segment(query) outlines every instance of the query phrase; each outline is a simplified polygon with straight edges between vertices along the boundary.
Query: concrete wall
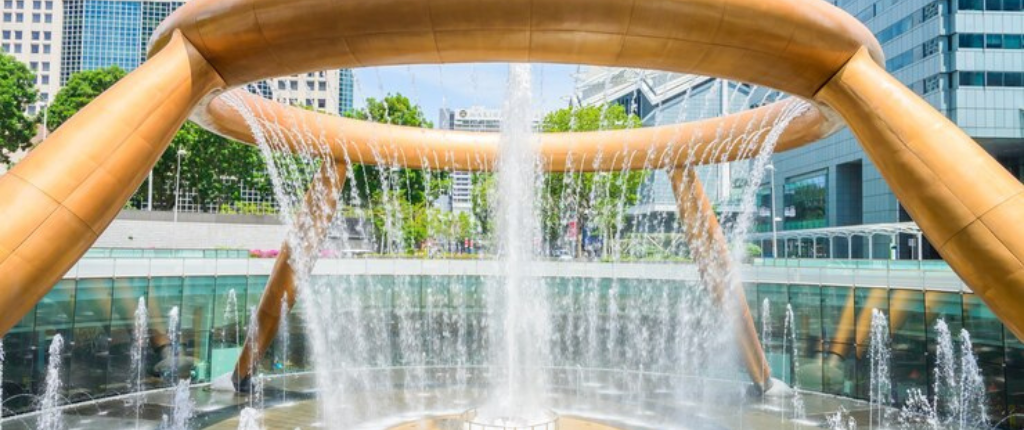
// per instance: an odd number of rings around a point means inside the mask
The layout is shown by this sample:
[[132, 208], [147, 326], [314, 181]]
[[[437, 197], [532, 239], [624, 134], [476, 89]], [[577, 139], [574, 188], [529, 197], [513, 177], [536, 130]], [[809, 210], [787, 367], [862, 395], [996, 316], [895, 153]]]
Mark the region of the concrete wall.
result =
[[173, 222], [173, 214], [164, 212], [125, 211], [121, 214], [95, 243], [94, 247], [115, 248], [212, 249], [219, 248], [252, 249], [279, 249], [286, 232], [285, 226], [268, 217], [194, 214], [179, 214], [178, 222]]

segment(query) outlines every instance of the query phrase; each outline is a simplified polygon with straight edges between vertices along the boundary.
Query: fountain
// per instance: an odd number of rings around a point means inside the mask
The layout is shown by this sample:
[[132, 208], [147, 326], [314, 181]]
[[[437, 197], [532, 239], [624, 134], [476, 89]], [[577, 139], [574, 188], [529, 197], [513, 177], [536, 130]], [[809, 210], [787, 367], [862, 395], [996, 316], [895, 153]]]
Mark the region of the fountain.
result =
[[[262, 413], [264, 397], [264, 383], [260, 367], [261, 357], [252, 357], [251, 379], [250, 394], [248, 400], [248, 408], [253, 409], [258, 416]], [[250, 321], [248, 327], [247, 341], [251, 343], [250, 347], [250, 351], [257, 351], [258, 334], [259, 322], [258, 314], [255, 307], [251, 307], [249, 311], [250, 317]]]
[[62, 382], [60, 372], [62, 364], [62, 355], [64, 344], [62, 334], [56, 334], [50, 344], [48, 351], [48, 361], [45, 379], [45, 388], [40, 402], [38, 428], [42, 430], [61, 430], [65, 428], [63, 417], [63, 412], [60, 408]]
[[[802, 395], [799, 388], [800, 368], [799, 354], [797, 340], [796, 322], [794, 312], [791, 304], [787, 303], [786, 308], [786, 314], [784, 327], [783, 350], [790, 355], [791, 366], [786, 366], [784, 370], [788, 371], [792, 367], [791, 398], [792, 419], [796, 420], [800, 420], [805, 418], [805, 407]], [[784, 372], [783, 379], [786, 379], [786, 372]]]
[[6, 360], [4, 352], [4, 338], [0, 336], [0, 430], [2, 430], [3, 426], [4, 409], [3, 406], [4, 401], [3, 384], [3, 377], [4, 365]]
[[229, 341], [227, 337], [229, 333], [233, 333], [234, 337], [232, 345], [240, 345], [240, 334], [238, 308], [237, 294], [234, 288], [230, 288], [227, 294], [223, 316], [223, 324], [221, 342], [228, 345]]
[[961, 329], [960, 336], [960, 376], [959, 380], [960, 392], [960, 410], [956, 420], [960, 429], [969, 428], [984, 428], [988, 426], [988, 418], [986, 400], [986, 390], [981, 371], [978, 365], [970, 335], [966, 329]]
[[[282, 298], [280, 308], [280, 320], [277, 335], [278, 349], [275, 368], [281, 373], [285, 375], [288, 371], [290, 330], [288, 314], [289, 310], [288, 297], [286, 293]], [[282, 380], [281, 392], [283, 396], [287, 396], [287, 379], [285, 376]]]
[[175, 306], [168, 312], [167, 327], [167, 332], [170, 342], [170, 356], [164, 359], [169, 361], [169, 366], [165, 368], [164, 373], [162, 376], [169, 380], [172, 386], [177, 384], [179, 379], [178, 373], [179, 369], [180, 344], [181, 340], [180, 329], [180, 321], [179, 308]]
[[497, 203], [499, 242], [500, 276], [494, 279], [488, 295], [488, 321], [492, 348], [491, 359], [495, 367], [487, 402], [469, 423], [526, 429], [551, 420], [542, 399], [547, 391], [546, 374], [532, 369], [543, 369], [550, 364], [550, 333], [547, 294], [532, 273], [533, 251], [538, 235], [534, 205], [538, 163], [532, 129], [531, 70], [528, 64], [514, 64], [509, 67], [508, 89], [502, 116], [502, 127], [499, 151]]
[[869, 399], [871, 406], [869, 421], [869, 425], [883, 428], [887, 425], [892, 401], [892, 388], [890, 368], [891, 359], [889, 326], [885, 314], [877, 309], [872, 309], [872, 316], [870, 330], [869, 356], [870, 366]]
[[164, 416], [164, 424], [162, 430], [188, 430], [195, 411], [195, 405], [190, 396], [190, 388], [188, 379], [179, 380], [173, 390], [173, 405], [171, 417]]
[[[131, 362], [128, 385], [133, 392], [142, 392], [145, 388], [143, 381], [145, 370], [145, 361], [148, 344], [148, 313], [144, 296], [140, 296], [134, 315], [134, 325], [132, 343], [130, 354]], [[145, 397], [140, 396], [130, 396], [126, 398], [126, 403], [133, 409], [137, 429]]]

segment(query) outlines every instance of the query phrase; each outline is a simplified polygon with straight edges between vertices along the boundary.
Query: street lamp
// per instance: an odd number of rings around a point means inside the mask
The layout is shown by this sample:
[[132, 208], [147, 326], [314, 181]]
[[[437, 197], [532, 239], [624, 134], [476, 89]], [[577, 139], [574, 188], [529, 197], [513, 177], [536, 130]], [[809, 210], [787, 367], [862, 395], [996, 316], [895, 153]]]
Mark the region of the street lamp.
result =
[[180, 181], [181, 161], [182, 157], [186, 156], [188, 152], [183, 149], [179, 149], [177, 152], [177, 166], [176, 170], [175, 191], [175, 200], [173, 214], [173, 221], [176, 223], [178, 219], [179, 206], [180, 200]]
[[775, 181], [775, 174], [776, 170], [773, 164], [769, 164], [765, 168], [771, 172], [770, 183], [771, 190], [770, 195], [771, 202], [772, 250], [772, 257], [778, 259], [777, 234], [777, 223], [782, 219], [776, 216]]

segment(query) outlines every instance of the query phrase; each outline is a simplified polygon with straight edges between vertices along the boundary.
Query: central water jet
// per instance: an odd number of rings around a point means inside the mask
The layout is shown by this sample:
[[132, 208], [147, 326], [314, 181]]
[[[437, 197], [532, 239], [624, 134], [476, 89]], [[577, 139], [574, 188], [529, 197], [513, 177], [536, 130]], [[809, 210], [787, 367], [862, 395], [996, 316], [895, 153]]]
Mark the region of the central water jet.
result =
[[485, 405], [474, 415], [473, 423], [487, 425], [502, 425], [506, 428], [516, 428], [550, 420], [550, 412], [544, 407], [547, 379], [544, 373], [550, 362], [550, 325], [546, 291], [533, 272], [534, 250], [539, 242], [539, 227], [535, 204], [538, 170], [537, 143], [533, 131], [531, 72], [530, 64], [511, 64], [509, 70], [508, 88], [502, 114], [502, 124], [497, 171], [497, 214], [499, 237], [500, 274], [490, 284], [488, 320], [492, 359], [491, 389]]

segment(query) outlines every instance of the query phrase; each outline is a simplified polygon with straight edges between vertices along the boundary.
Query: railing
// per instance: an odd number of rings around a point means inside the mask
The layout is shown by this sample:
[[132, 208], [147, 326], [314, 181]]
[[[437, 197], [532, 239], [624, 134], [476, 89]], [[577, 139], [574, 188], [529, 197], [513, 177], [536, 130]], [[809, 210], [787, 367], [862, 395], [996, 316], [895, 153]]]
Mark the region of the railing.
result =
[[133, 248], [90, 248], [83, 257], [88, 259], [97, 258], [143, 258], [166, 259], [170, 258], [185, 259], [213, 259], [236, 258], [250, 258], [249, 251], [241, 249], [155, 249]]
[[945, 261], [941, 260], [898, 260], [876, 259], [829, 259], [825, 258], [813, 259], [793, 259], [755, 258], [751, 263], [756, 266], [806, 268], [833, 268], [856, 269], [895, 270], [940, 271], [952, 271]]

